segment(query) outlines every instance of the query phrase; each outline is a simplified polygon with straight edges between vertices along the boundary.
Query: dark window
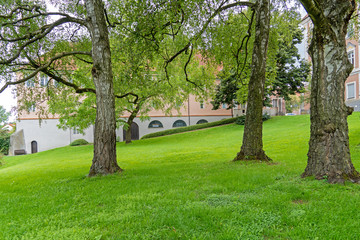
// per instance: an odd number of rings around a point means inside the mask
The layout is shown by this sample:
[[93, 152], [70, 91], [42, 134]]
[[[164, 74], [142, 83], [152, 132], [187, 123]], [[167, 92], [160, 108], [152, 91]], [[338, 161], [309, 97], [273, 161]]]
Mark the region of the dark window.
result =
[[48, 81], [48, 76], [44, 74], [41, 74], [40, 77], [40, 86], [43, 87], [47, 86], [49, 79]]
[[204, 109], [204, 102], [202, 100], [200, 103], [200, 108], [203, 109]]
[[27, 80], [26, 83], [26, 87], [34, 87], [35, 85], [34, 79], [29, 79], [31, 80]]
[[208, 123], [208, 121], [204, 119], [199, 120], [196, 124], [199, 124]]
[[355, 56], [354, 51], [350, 51], [349, 53], [348, 51], [348, 58], [351, 64], [354, 65], [355, 61]]
[[151, 122], [150, 123], [148, 127], [149, 128], [163, 128], [163, 126], [161, 122], [156, 120], [155, 120]]
[[355, 83], [351, 83], [347, 84], [347, 99], [350, 99], [355, 98]]
[[35, 112], [36, 111], [36, 107], [35, 103], [32, 103], [28, 108], [28, 112]]
[[273, 99], [272, 102], [272, 106], [274, 107], [278, 107], [278, 103], [277, 105], [278, 101], [277, 100], [279, 99]]
[[173, 127], [182, 127], [187, 126], [186, 123], [182, 120], [178, 120], [174, 122]]

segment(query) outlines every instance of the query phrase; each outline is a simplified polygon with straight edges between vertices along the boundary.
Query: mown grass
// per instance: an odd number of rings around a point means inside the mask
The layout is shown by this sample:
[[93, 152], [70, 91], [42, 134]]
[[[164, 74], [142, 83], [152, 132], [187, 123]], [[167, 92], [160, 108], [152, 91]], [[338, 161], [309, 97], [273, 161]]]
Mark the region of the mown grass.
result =
[[[192, 132], [145, 140], [135, 141], [130, 145], [118, 144], [118, 161], [124, 172], [116, 175], [90, 178], [85, 177], [91, 164], [92, 146], [66, 147], [31, 155], [5, 158], [5, 164], [0, 167], [0, 239], [358, 239], [360, 235], [360, 213], [359, 208], [360, 186], [355, 184], [333, 185], [311, 179], [303, 179], [299, 177], [306, 165], [309, 133], [309, 116], [291, 116], [287, 117], [276, 117], [264, 123], [264, 148], [275, 164], [257, 163], [236, 163], [230, 162], [240, 148], [243, 127], [235, 124]], [[360, 136], [360, 114], [355, 114], [349, 118], [351, 152], [354, 165], [360, 170]]]

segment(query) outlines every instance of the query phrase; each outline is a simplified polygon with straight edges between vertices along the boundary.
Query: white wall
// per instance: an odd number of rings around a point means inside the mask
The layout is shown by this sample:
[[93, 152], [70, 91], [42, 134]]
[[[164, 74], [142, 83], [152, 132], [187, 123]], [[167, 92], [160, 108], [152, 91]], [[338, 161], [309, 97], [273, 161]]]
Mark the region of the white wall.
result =
[[56, 126], [60, 122], [56, 119], [46, 119], [48, 120], [43, 120], [40, 124], [39, 120], [25, 120], [17, 121], [16, 125], [17, 131], [24, 130], [24, 134], [26, 149], [25, 149], [28, 154], [31, 153], [31, 142], [36, 140], [38, 148], [38, 152], [60, 147], [66, 146], [76, 139], [83, 138], [89, 142], [93, 142], [93, 126], [85, 130], [85, 135], [79, 134], [73, 134], [73, 131], [60, 129]]
[[[145, 135], [147, 134], [165, 130], [174, 128], [172, 126], [175, 121], [181, 119], [179, 120], [183, 120], [189, 127], [189, 119], [186, 115], [185, 117], [153, 117], [149, 120], [143, 122], [138, 118], [134, 118], [134, 122], [138, 124], [139, 128], [139, 136], [140, 138]], [[231, 116], [191, 116], [190, 119], [190, 125], [195, 125], [199, 120], [204, 119], [208, 121], [208, 122], [212, 122], [224, 119], [231, 118]], [[163, 126], [163, 128], [150, 128], [148, 127], [150, 122], [156, 120], [157, 120], [161, 122]], [[118, 140], [123, 141], [123, 130], [121, 126], [117, 131]]]
[[[40, 124], [39, 120], [33, 119], [29, 120], [22, 120], [17, 122], [17, 131], [24, 130], [24, 135], [27, 154], [31, 154], [31, 142], [36, 140], [38, 148], [38, 152], [60, 147], [67, 146], [73, 141], [77, 139], [84, 139], [89, 142], [93, 142], [94, 134], [94, 127], [92, 126], [85, 130], [85, 134], [74, 134], [72, 129], [63, 130], [58, 128], [59, 121], [56, 119], [51, 119], [43, 120]], [[145, 135], [151, 133], [173, 128], [172, 126], [175, 121], [181, 119], [189, 126], [189, 117], [155, 117], [143, 122], [138, 118], [133, 120], [139, 125], [139, 136], [140, 138]], [[195, 125], [199, 120], [204, 119], [210, 122], [221, 120], [232, 117], [230, 116], [190, 116], [190, 125]], [[154, 120], [158, 120], [163, 124], [163, 128], [149, 128], [149, 123]], [[120, 141], [123, 141], [123, 131], [121, 126], [117, 131], [117, 136]]]

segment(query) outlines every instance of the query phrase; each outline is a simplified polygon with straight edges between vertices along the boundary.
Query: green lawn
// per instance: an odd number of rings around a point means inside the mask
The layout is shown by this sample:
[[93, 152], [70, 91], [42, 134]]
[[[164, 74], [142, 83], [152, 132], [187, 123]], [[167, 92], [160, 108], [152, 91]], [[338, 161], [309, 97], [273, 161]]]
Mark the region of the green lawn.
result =
[[[5, 163], [0, 169], [0, 239], [360, 239], [360, 186], [355, 184], [333, 185], [311, 179], [303, 179], [299, 177], [306, 165], [309, 133], [309, 116], [288, 116], [286, 117], [275, 117], [264, 123], [264, 146], [267, 154], [273, 159], [275, 164], [230, 162], [240, 148], [243, 126], [229, 125], [192, 132], [151, 139], [136, 141], [130, 145], [118, 144], [118, 163], [125, 171], [118, 175], [90, 178], [86, 178], [91, 162], [92, 146], [65, 147], [31, 155], [5, 158]], [[354, 165], [360, 171], [360, 114], [355, 114], [349, 118], [351, 152]]]

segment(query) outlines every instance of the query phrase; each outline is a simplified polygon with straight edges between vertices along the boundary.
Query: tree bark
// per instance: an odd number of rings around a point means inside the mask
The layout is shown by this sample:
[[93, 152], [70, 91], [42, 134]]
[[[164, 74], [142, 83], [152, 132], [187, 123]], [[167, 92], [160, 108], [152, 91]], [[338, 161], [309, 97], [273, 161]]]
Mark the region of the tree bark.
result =
[[348, 61], [346, 49], [346, 43], [345, 39], [349, 20], [355, 9], [355, 0], [329, 0], [317, 1], [316, 5], [312, 0], [308, 1], [301, 0], [302, 3], [308, 12], [314, 24], [313, 35], [309, 49], [313, 65], [313, 74], [311, 82], [311, 134], [309, 143], [308, 160], [306, 169], [301, 177], [313, 176], [317, 179], [327, 179], [331, 183], [341, 183], [346, 180], [359, 181], [359, 174], [355, 169], [351, 161], [349, 146], [347, 116], [352, 112], [350, 108], [346, 107], [344, 98], [345, 86], [345, 82], [353, 68], [352, 64]]
[[270, 5], [269, 0], [258, 0], [256, 7], [256, 17], [255, 36], [253, 53], [252, 58], [252, 69], [248, 89], [247, 110], [246, 114], [243, 138], [241, 149], [233, 161], [242, 160], [260, 160], [267, 161], [271, 160], [265, 153], [263, 149], [262, 134], [262, 115], [264, 94], [264, 90], [266, 67], [266, 62], [268, 45], [270, 22]]
[[116, 129], [115, 106], [115, 99], [113, 87], [113, 82], [110, 47], [108, 35], [108, 29], [104, 14], [104, 6], [102, 0], [86, 0], [87, 20], [92, 41], [92, 54], [93, 62], [92, 75], [96, 90], [96, 101], [97, 107], [94, 138], [94, 156], [92, 161], [92, 165], [89, 172], [89, 176], [92, 176], [100, 174], [110, 174], [118, 172], [122, 170], [117, 164], [116, 155]]

